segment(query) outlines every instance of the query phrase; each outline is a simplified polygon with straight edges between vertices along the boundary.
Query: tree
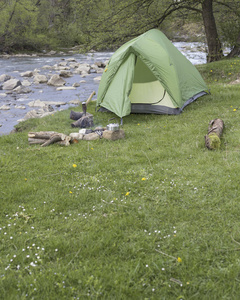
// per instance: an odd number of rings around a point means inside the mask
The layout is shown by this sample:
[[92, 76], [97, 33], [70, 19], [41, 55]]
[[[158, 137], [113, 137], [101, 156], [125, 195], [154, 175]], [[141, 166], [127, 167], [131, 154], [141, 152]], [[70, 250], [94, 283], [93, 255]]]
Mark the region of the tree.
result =
[[214, 16], [218, 17], [220, 12], [225, 8], [225, 15], [230, 12], [232, 4], [235, 4], [239, 1], [235, 0], [226, 1], [208, 0], [134, 0], [130, 1], [122, 0], [111, 5], [115, 7], [106, 14], [106, 9], [102, 15], [100, 10], [97, 22], [93, 23], [94, 26], [91, 31], [95, 41], [98, 40], [97, 37], [101, 32], [105, 32], [104, 38], [109, 33], [111, 41], [128, 39], [132, 37], [140, 34], [152, 28], [159, 28], [167, 19], [177, 17], [184, 18], [192, 16], [201, 16], [205, 31], [205, 34], [208, 47], [208, 62], [219, 60], [223, 57], [222, 44], [218, 32], [217, 23]]

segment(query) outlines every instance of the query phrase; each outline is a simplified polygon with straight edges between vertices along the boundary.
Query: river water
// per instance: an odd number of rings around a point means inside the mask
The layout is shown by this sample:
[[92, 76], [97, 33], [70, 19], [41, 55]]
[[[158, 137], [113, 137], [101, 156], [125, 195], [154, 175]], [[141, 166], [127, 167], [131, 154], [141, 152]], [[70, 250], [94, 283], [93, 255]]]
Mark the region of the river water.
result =
[[[11, 109], [7, 110], [0, 110], [0, 135], [8, 134], [13, 130], [15, 125], [25, 116], [28, 111], [35, 109], [27, 105], [30, 102], [36, 100], [60, 102], [65, 102], [66, 104], [59, 107], [54, 107], [54, 110], [66, 109], [70, 106], [68, 101], [75, 100], [85, 101], [94, 90], [97, 94], [99, 83], [100, 82], [93, 79], [102, 74], [91, 73], [84, 78], [82, 78], [75, 74], [71, 77], [63, 79], [67, 82], [65, 86], [71, 86], [75, 83], [83, 80], [86, 81], [74, 90], [70, 90], [56, 91], [55, 87], [44, 84], [32, 84], [29, 88], [33, 91], [28, 94], [5, 94], [3, 90], [0, 90], [0, 107], [6, 105]], [[92, 64], [95, 62], [104, 62], [110, 58], [113, 52], [95, 52], [97, 53], [80, 54], [76, 54], [48, 56], [20, 56], [0, 57], [0, 75], [5, 74], [9, 75], [22, 81], [25, 79], [19, 74], [26, 71], [32, 71], [36, 69], [40, 70], [39, 74], [49, 75], [51, 71], [42, 68], [43, 66], [48, 65], [52, 66], [69, 58], [74, 58], [77, 62], [82, 63]], [[200, 43], [193, 43], [177, 42], [173, 44], [195, 65], [206, 63], [206, 53], [204, 44]]]

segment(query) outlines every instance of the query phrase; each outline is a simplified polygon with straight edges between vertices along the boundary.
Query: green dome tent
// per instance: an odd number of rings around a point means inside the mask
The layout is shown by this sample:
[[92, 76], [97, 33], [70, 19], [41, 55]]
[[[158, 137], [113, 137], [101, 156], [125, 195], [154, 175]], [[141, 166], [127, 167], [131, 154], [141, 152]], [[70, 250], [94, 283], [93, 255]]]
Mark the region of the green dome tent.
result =
[[207, 94], [207, 87], [200, 74], [196, 68], [192, 64], [167, 38], [162, 32], [156, 29], [153, 29], [126, 43], [117, 50], [111, 58], [102, 76], [99, 87], [97, 101], [97, 105], [114, 113], [119, 117], [123, 117], [132, 113], [178, 114], [182, 112], [183, 108], [201, 96]]

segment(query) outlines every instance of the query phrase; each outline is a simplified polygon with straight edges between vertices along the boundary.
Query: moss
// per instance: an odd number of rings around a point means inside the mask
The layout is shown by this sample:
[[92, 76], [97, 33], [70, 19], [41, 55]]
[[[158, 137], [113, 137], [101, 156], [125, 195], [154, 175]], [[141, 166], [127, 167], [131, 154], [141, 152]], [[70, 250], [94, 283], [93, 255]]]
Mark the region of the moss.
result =
[[211, 133], [208, 135], [209, 141], [210, 150], [211, 149], [219, 149], [220, 147], [221, 142], [220, 139], [216, 133]]

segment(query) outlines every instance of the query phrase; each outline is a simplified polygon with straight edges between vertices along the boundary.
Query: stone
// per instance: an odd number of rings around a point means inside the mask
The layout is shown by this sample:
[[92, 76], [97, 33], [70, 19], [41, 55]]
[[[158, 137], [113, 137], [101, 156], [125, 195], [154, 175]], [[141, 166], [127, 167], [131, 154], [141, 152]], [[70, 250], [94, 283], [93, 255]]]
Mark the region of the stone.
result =
[[0, 107], [0, 110], [10, 110], [10, 107], [8, 105], [4, 105]]
[[94, 133], [90, 133], [83, 136], [83, 140], [89, 140], [87, 141], [94, 140], [98, 140], [100, 137], [97, 133], [93, 132]]
[[16, 105], [15, 108], [18, 109], [24, 109], [22, 110], [26, 109], [26, 107], [22, 105], [18, 105], [20, 106]]
[[65, 70], [60, 71], [60, 74], [59, 74], [61, 77], [68, 78], [72, 76], [73, 75], [72, 72]]
[[67, 62], [65, 61], [61, 61], [63, 62], [58, 63], [58, 66], [65, 66], [63, 67], [67, 66]]
[[70, 68], [75, 69], [79, 67], [81, 65], [79, 63], [75, 62], [71, 63], [69, 65]]
[[28, 103], [29, 106], [32, 107], [44, 107], [46, 104], [42, 101], [38, 99], [39, 100], [35, 100]]
[[97, 72], [97, 74], [102, 74], [104, 71], [104, 69], [98, 69]]
[[61, 101], [42, 101], [47, 105], [51, 105], [58, 106], [65, 105], [68, 103]]
[[94, 65], [95, 65], [99, 68], [105, 68], [106, 66], [106, 62], [104, 62], [98, 61], [100, 62], [95, 62]]
[[101, 80], [101, 76], [98, 76], [94, 78], [94, 81], [100, 81]]
[[83, 64], [79, 66], [75, 71], [75, 73], [80, 74], [89, 74], [90, 72], [91, 67], [87, 64]]
[[103, 138], [110, 140], [111, 140], [115, 141], [113, 140], [123, 139], [125, 137], [125, 133], [124, 130], [120, 129], [121, 130], [113, 131], [107, 130], [103, 131]]
[[44, 69], [51, 69], [49, 70], [53, 69], [53, 67], [49, 65], [45, 65], [41, 68]]
[[71, 58], [67, 58], [66, 61], [71, 62], [76, 62], [76, 59], [73, 57], [69, 57]]
[[75, 83], [71, 86], [75, 87], [79, 87], [80, 85], [80, 83]]
[[2, 74], [0, 77], [0, 82], [4, 82], [11, 79], [11, 76], [10, 76], [6, 74]]
[[47, 77], [44, 75], [40, 75], [38, 74], [34, 76], [34, 83], [37, 84], [47, 83], [48, 81]]
[[19, 74], [23, 77], [32, 77], [33, 76], [33, 72], [31, 71], [27, 71]]
[[17, 87], [21, 85], [21, 82], [17, 79], [10, 79], [6, 81], [5, 81], [3, 85], [3, 89], [6, 90], [12, 90]]
[[33, 91], [27, 87], [21, 86], [19, 86], [12, 91], [16, 92], [18, 94], [25, 94], [30, 93]]
[[22, 86], [29, 87], [27, 86], [31, 86], [31, 82], [27, 80], [23, 80], [22, 82]]
[[75, 90], [76, 88], [72, 86], [67, 86], [69, 87], [60, 87], [56, 88], [57, 91], [68, 90]]
[[68, 135], [72, 138], [70, 139], [82, 140], [84, 135], [85, 134], [77, 133], [70, 133], [70, 135]]
[[50, 79], [47, 84], [50, 85], [59, 87], [65, 85], [66, 83], [66, 81], [61, 78], [58, 74], [54, 74]]
[[48, 52], [47, 55], [55, 55], [57, 52], [53, 50], [52, 50]]
[[27, 113], [24, 117], [23, 119], [18, 120], [18, 122], [21, 122], [31, 118], [41, 118], [46, 116], [51, 115], [57, 111], [50, 111], [48, 110], [48, 106], [46, 106], [46, 107], [38, 109], [39, 110], [32, 110]]
[[77, 100], [71, 100], [68, 102], [69, 104], [78, 105], [82, 102], [81, 101], [76, 99]]

